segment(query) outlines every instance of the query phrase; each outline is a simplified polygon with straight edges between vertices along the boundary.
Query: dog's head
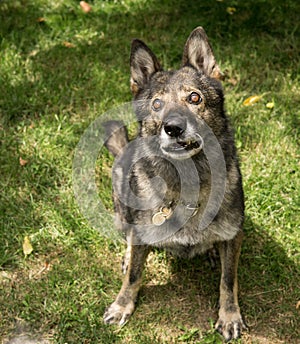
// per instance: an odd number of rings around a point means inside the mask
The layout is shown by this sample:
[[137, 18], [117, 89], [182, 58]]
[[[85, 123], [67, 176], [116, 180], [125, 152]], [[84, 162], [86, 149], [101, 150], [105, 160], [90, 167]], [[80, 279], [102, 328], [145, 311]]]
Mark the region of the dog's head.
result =
[[226, 121], [223, 109], [223, 96], [221, 84], [218, 80], [223, 77], [216, 62], [213, 52], [203, 28], [197, 27], [190, 35], [185, 45], [183, 54], [182, 65], [178, 71], [164, 71], [154, 53], [141, 40], [133, 40], [130, 59], [131, 73], [131, 89], [134, 96], [136, 113], [141, 124], [141, 136], [157, 135], [159, 146], [163, 154], [174, 159], [184, 159], [198, 154], [203, 147], [203, 136], [201, 131], [204, 122], [218, 138], [226, 126]]

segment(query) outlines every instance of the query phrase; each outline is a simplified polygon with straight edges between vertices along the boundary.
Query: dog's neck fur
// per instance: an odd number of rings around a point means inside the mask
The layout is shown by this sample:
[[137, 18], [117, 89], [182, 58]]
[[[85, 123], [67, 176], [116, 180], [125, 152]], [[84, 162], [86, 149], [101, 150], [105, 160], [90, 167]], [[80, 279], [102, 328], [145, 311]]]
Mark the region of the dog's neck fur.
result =
[[[165, 194], [163, 198], [163, 203], [158, 204], [158, 208], [172, 204], [178, 204], [179, 200], [180, 200], [186, 205], [192, 204], [192, 206], [197, 206], [199, 200], [194, 200], [192, 196], [195, 193], [199, 194], [199, 187], [204, 182], [206, 186], [210, 184], [211, 175], [207, 160], [203, 152], [198, 153], [195, 157], [191, 157], [195, 168], [193, 171], [186, 167], [186, 161], [177, 161], [173, 163], [171, 160], [167, 160], [161, 157], [152, 157], [149, 159], [146, 157], [139, 161], [137, 168], [139, 171], [143, 171], [144, 177], [137, 178], [137, 192], [144, 193], [144, 185], [146, 179], [150, 180], [155, 177], [160, 177], [166, 184]], [[159, 187], [156, 192], [160, 194], [161, 190]], [[184, 195], [181, 193], [184, 187]], [[133, 173], [133, 179], [135, 174]]]

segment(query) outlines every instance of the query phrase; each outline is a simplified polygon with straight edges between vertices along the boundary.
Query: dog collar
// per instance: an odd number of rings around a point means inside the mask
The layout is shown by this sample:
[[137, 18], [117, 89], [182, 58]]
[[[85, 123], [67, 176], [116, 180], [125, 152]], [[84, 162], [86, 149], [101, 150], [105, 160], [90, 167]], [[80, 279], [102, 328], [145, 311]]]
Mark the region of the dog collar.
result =
[[[160, 208], [158, 212], [154, 213], [152, 217], [152, 223], [156, 226], [160, 226], [167, 220], [171, 217], [174, 212], [175, 211], [171, 208], [172, 202], [168, 207], [164, 206]], [[197, 213], [199, 209], [200, 204], [194, 205], [196, 204], [185, 204], [181, 201], [180, 200], [179, 206], [180, 206], [184, 207], [184, 211], [187, 212], [189, 217], [194, 217]]]

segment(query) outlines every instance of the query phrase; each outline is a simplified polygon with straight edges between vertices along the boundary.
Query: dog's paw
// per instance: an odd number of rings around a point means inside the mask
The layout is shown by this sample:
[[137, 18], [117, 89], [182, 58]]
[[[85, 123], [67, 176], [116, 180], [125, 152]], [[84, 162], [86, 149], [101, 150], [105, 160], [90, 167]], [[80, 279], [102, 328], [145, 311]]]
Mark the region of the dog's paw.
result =
[[215, 326], [215, 329], [224, 337], [226, 342], [230, 341], [230, 340], [239, 338], [243, 330], [247, 330], [247, 327], [242, 318], [239, 311], [231, 313], [227, 312], [227, 313], [220, 314], [219, 318]]
[[104, 314], [103, 318], [105, 324], [118, 324], [119, 326], [123, 326], [128, 320], [134, 310], [134, 302], [131, 302], [126, 305], [127, 306], [123, 306], [119, 305], [115, 300], [114, 304], [113, 302], [110, 307], [108, 307]]

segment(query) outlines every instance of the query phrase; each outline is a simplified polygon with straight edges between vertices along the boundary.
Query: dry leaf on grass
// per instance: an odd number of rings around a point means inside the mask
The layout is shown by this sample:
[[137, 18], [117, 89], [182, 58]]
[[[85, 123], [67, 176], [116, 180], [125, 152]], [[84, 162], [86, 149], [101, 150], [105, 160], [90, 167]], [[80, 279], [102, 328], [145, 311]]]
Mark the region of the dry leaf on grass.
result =
[[244, 99], [243, 105], [246, 106], [251, 106], [260, 101], [262, 97], [263, 96], [256, 95], [255, 95], [248, 97], [245, 101]]
[[76, 46], [74, 44], [66, 41], [62, 43], [64, 44], [63, 45], [68, 48], [73, 48]]
[[226, 12], [231, 15], [232, 15], [236, 12], [236, 8], [234, 7], [227, 7]]
[[274, 102], [268, 102], [266, 105], [267, 108], [269, 109], [273, 109], [275, 105]]
[[234, 86], [236, 86], [238, 83], [238, 79], [233, 77], [229, 79], [228, 78], [228, 83]]
[[46, 20], [44, 17], [39, 17], [39, 19], [38, 17], [36, 21], [39, 23], [43, 23], [47, 21]]
[[26, 236], [24, 237], [23, 246], [23, 252], [25, 256], [26, 256], [32, 253], [33, 249], [32, 245], [28, 236]]
[[19, 158], [19, 162], [21, 166], [24, 166], [29, 162], [21, 157]]
[[84, 1], [80, 1], [80, 6], [83, 12], [87, 13], [91, 11], [92, 9], [92, 8], [88, 3]]

